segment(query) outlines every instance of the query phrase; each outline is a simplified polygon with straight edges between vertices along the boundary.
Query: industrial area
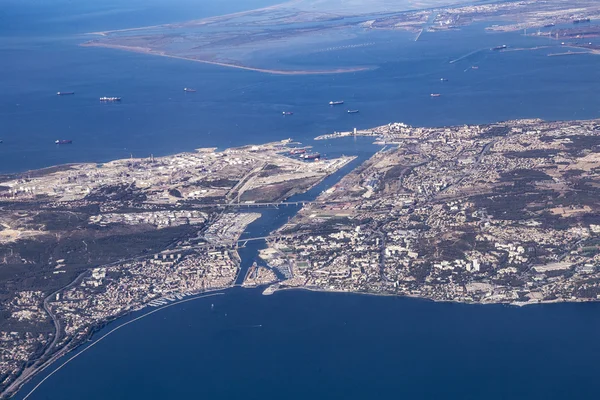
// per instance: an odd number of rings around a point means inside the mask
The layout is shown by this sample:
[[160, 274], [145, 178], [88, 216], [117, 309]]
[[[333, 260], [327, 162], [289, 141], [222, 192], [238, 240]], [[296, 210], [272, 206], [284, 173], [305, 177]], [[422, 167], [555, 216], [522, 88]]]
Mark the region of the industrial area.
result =
[[[13, 393], [34, 374], [70, 350], [75, 348], [108, 322], [145, 307], [158, 307], [181, 298], [233, 286], [240, 272], [240, 261], [237, 251], [239, 238], [248, 226], [261, 217], [260, 207], [276, 206], [293, 195], [305, 192], [352, 161], [354, 157], [326, 158], [288, 139], [280, 142], [224, 150], [206, 149], [164, 157], [132, 158], [102, 163], [72, 164], [0, 177], [0, 255], [3, 266], [1, 302], [4, 317], [0, 329], [3, 350], [0, 354], [0, 384], [5, 393]], [[259, 268], [246, 274], [244, 286], [254, 286], [274, 281], [271, 269]]]

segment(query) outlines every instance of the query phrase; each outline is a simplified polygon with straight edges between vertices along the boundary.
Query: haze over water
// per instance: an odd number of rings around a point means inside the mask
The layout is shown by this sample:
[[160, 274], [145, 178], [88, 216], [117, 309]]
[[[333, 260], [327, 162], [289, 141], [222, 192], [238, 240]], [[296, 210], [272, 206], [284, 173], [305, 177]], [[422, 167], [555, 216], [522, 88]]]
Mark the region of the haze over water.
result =
[[[9, 2], [7, 24], [0, 24], [0, 88], [0, 139], [5, 140], [0, 149], [0, 172], [13, 172], [70, 162], [103, 161], [131, 156], [165, 155], [201, 147], [224, 147], [275, 140], [290, 137], [305, 142], [320, 134], [401, 121], [417, 126], [478, 123], [526, 117], [553, 119], [593, 118], [599, 116], [600, 70], [595, 56], [547, 57], [548, 50], [493, 53], [488, 48], [505, 43], [515, 47], [529, 47], [549, 43], [543, 39], [525, 38], [518, 34], [485, 34], [481, 25], [455, 32], [423, 34], [417, 43], [414, 34], [402, 32], [375, 32], [357, 40], [376, 44], [361, 48], [313, 53], [307, 58], [304, 48], [295, 46], [284, 53], [259, 53], [263, 58], [251, 62], [273, 67], [298, 66], [327, 68], [343, 65], [370, 65], [378, 68], [367, 72], [319, 76], [278, 76], [108, 49], [78, 47], [91, 37], [84, 32], [178, 21], [234, 11], [268, 5], [269, 1], [239, 2], [214, 0], [199, 8], [184, 2], [166, 5], [156, 1], [144, 6], [142, 2], [118, 2], [101, 7], [88, 1], [73, 8], [69, 2], [62, 7], [34, 7], [30, 1], [21, 6]], [[121, 104], [99, 104], [100, 96], [121, 96]], [[58, 139], [72, 139], [74, 145], [58, 147], [52, 143]], [[345, 100], [344, 107], [327, 107], [329, 100]], [[74, 96], [56, 96], [56, 91], [76, 91]], [[282, 118], [281, 111], [295, 112], [291, 118]], [[193, 87], [197, 93], [183, 93], [183, 87]], [[345, 110], [360, 109], [360, 114], [348, 115]], [[481, 50], [453, 64], [448, 62]], [[430, 99], [431, 92], [443, 94], [440, 98]], [[339, 46], [356, 42], [349, 38]], [[478, 70], [468, 69], [476, 63]]]
[[[424, 126], [490, 122], [519, 118], [576, 119], [600, 117], [600, 58], [589, 55], [547, 58], [548, 51], [490, 52], [489, 48], [503, 43], [515, 47], [532, 47], [549, 42], [516, 34], [485, 34], [481, 25], [449, 33], [425, 34], [415, 43], [413, 34], [379, 32], [364, 40], [376, 45], [341, 51], [324, 51], [307, 56], [300, 47], [281, 53], [262, 53], [254, 62], [275, 67], [304, 66], [372, 65], [378, 69], [362, 73], [321, 76], [277, 76], [106, 49], [79, 47], [86, 32], [167, 23], [267, 6], [277, 1], [158, 1], [66, 2], [10, 1], [1, 4], [0, 21], [0, 135], [0, 172], [14, 172], [71, 162], [99, 162], [130, 156], [165, 155], [201, 147], [225, 147], [293, 138], [311, 145], [315, 135], [354, 128], [367, 128], [395, 121]], [[545, 305], [522, 308], [444, 304], [401, 298], [287, 292], [264, 298], [259, 291], [235, 289], [216, 299], [199, 300], [165, 310], [121, 329], [46, 381], [29, 399], [156, 399], [171, 398], [250, 399], [309, 398], [506, 399], [595, 398], [600, 385], [595, 378], [600, 369], [592, 356], [600, 350], [596, 336], [600, 331], [600, 307], [596, 304]], [[359, 153], [363, 159], [377, 149], [364, 139], [316, 143], [328, 155]], [[250, 227], [250, 233], [267, 233], [294, 211], [274, 211]], [[123, 96], [122, 104], [99, 104], [100, 96]], [[252, 263], [258, 245], [243, 250], [244, 264]], [[73, 139], [72, 146], [54, 146], [55, 139]], [[344, 107], [327, 107], [329, 100], [345, 100]], [[24, 388], [19, 399], [43, 377], [44, 373]], [[57, 97], [56, 91], [76, 91], [75, 96]], [[183, 87], [196, 88], [197, 93], [183, 93]], [[291, 119], [280, 115], [287, 110], [295, 112]], [[348, 108], [361, 110], [359, 114], [347, 115]], [[433, 100], [429, 94], [440, 92], [443, 96]], [[339, 45], [356, 43], [351, 38]]]

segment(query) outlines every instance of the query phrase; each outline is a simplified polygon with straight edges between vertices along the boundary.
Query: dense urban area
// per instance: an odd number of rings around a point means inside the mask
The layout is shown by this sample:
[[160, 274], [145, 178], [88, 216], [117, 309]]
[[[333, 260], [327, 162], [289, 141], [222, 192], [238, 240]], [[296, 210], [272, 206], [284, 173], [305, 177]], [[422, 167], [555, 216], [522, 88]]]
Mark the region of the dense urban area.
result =
[[[260, 218], [257, 208], [266, 204], [277, 204], [295, 194], [305, 192], [355, 158], [325, 159], [305, 148], [294, 154], [297, 145], [285, 140], [281, 142], [225, 150], [205, 149], [166, 157], [118, 160], [102, 164], [74, 164], [0, 177], [0, 308], [0, 386], [7, 397], [34, 374], [87, 339], [91, 334], [118, 317], [147, 306], [159, 307], [184, 297], [233, 286], [239, 274], [238, 240], [248, 225]], [[272, 271], [261, 267], [247, 275], [245, 287], [272, 282]]]
[[[289, 278], [268, 288], [267, 293], [282, 289], [293, 288], [400, 295], [459, 302], [528, 304], [543, 302], [588, 301], [600, 299], [600, 216], [600, 121], [546, 122], [539, 120], [520, 120], [489, 125], [436, 128], [415, 128], [398, 123], [356, 133], [373, 136], [384, 147], [376, 155], [318, 197], [316, 202], [305, 206], [298, 215], [270, 236], [268, 249], [260, 253], [268, 263], [289, 270]], [[317, 139], [330, 139], [354, 134], [347, 132], [321, 136]]]
[[221, 151], [209, 148], [167, 157], [118, 160], [103, 164], [73, 164], [2, 177], [0, 183], [1, 322], [0, 370], [4, 395], [10, 395], [39, 370], [74, 348], [112, 320], [145, 307], [161, 307], [190, 296], [239, 284], [244, 287], [265, 286], [264, 294], [294, 288], [420, 297], [433, 300], [478, 303], [536, 304], [541, 302], [592, 301], [600, 298], [600, 219], [598, 215], [600, 178], [600, 121], [545, 122], [540, 120], [519, 120], [492, 124], [418, 129], [399, 122], [367, 130], [334, 133], [315, 138], [324, 141], [354, 135], [371, 136], [382, 149], [312, 201], [304, 201], [298, 214], [267, 237], [267, 247], [260, 251], [261, 265], [253, 264], [242, 277], [237, 246], [248, 225], [260, 218], [260, 206], [277, 205], [294, 194], [303, 193], [353, 160], [354, 156], [326, 159], [290, 140]]

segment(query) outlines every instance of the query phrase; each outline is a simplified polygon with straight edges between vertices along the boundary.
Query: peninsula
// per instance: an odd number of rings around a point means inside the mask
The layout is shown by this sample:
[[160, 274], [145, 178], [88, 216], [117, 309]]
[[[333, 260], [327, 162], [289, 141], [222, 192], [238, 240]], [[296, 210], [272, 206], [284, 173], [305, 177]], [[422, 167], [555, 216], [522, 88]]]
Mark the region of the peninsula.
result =
[[[486, 125], [433, 128], [417, 128], [398, 123], [356, 133], [373, 137], [384, 146], [378, 153], [302, 209], [297, 216], [270, 236], [269, 247], [260, 254], [269, 264], [287, 270], [288, 278], [269, 287], [266, 294], [282, 289], [297, 288], [419, 297], [439, 301], [486, 303], [534, 304], [544, 302], [597, 301], [600, 297], [600, 121], [546, 122], [539, 120], [517, 120]], [[352, 133], [336, 133], [320, 139], [348, 136]]]

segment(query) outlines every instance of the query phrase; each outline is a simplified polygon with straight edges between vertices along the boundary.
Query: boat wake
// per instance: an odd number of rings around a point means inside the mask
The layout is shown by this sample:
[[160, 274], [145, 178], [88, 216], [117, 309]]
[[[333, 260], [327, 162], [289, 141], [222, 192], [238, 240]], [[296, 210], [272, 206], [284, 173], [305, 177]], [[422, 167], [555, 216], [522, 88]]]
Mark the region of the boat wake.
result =
[[470, 57], [487, 49], [480, 49], [473, 51], [458, 58], [454, 59], [448, 62], [451, 64], [461, 61]]

